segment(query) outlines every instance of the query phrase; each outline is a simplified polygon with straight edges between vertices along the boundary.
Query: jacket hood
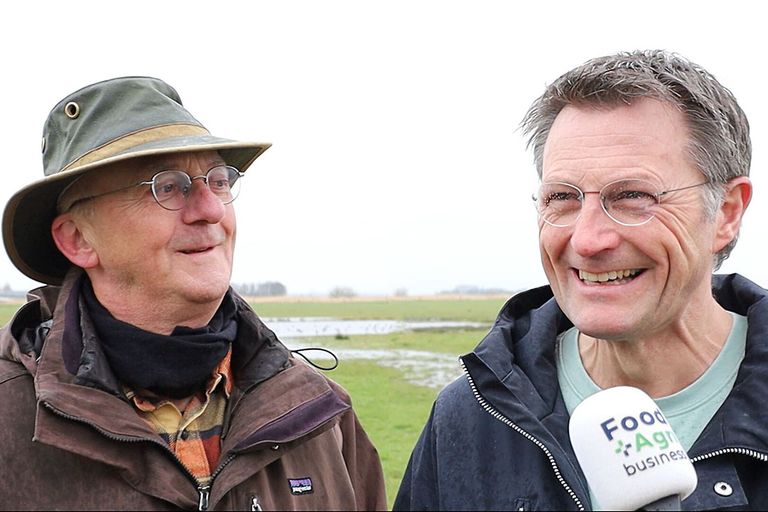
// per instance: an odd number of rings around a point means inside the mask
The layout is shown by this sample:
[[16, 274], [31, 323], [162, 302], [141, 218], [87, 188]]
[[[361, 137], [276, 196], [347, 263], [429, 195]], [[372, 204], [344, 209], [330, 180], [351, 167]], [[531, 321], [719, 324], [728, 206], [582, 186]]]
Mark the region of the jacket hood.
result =
[[16, 362], [22, 364], [30, 374], [35, 375], [37, 368], [37, 359], [40, 354], [43, 343], [50, 329], [52, 322], [52, 315], [61, 287], [51, 286], [44, 286], [33, 290], [27, 293], [27, 302], [20, 307], [9, 322], [0, 332], [0, 359]]
[[[540, 420], [552, 412], [559, 394], [556, 377], [556, 367], [554, 341], [558, 334], [571, 327], [572, 323], [565, 317], [555, 300], [549, 285], [521, 293], [510, 298], [500, 312], [491, 330], [473, 351], [462, 358], [464, 363], [481, 392], [487, 398], [494, 397], [504, 405], [512, 407], [512, 403], [504, 404], [504, 397], [512, 396], [527, 410], [532, 411]], [[529, 379], [529, 375], [541, 376], [534, 382]], [[542, 340], [552, 340], [552, 343], [543, 343]]]

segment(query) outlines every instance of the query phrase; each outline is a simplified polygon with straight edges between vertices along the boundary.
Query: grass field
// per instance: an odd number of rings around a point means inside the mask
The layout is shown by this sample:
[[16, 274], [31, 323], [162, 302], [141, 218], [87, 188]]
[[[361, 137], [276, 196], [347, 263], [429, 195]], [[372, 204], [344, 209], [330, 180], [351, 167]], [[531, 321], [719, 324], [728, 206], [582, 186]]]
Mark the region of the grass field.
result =
[[505, 299], [504, 297], [471, 299], [411, 299], [369, 300], [298, 302], [253, 302], [253, 307], [261, 317], [330, 317], [342, 319], [383, 319], [406, 320], [461, 320], [482, 322], [494, 320]]
[[329, 376], [347, 389], [352, 397], [355, 410], [366, 432], [379, 452], [383, 466], [388, 500], [388, 508], [391, 508], [413, 447], [427, 419], [436, 391], [429, 388], [412, 385], [405, 381], [396, 369], [382, 367], [372, 361], [350, 361], [342, 363], [338, 369], [330, 372]]
[[[379, 451], [384, 469], [390, 508], [412, 449], [426, 421], [433, 401], [439, 389], [411, 383], [400, 369], [383, 365], [380, 360], [341, 359], [340, 367], [326, 374], [347, 389], [352, 397], [355, 409], [366, 431]], [[297, 302], [254, 302], [254, 308], [261, 317], [311, 317], [315, 316], [354, 319], [433, 320], [464, 320], [491, 325], [506, 298], [500, 297], [468, 300], [438, 298], [432, 299], [412, 299]], [[455, 329], [425, 330], [378, 335], [301, 338], [298, 346], [318, 346], [340, 351], [344, 349], [387, 350], [405, 350], [427, 352], [442, 356], [458, 356], [471, 350], [483, 336], [487, 329]], [[0, 324], [7, 322], [19, 305], [0, 304]]]
[[[375, 361], [347, 360], [342, 358], [337, 369], [326, 374], [347, 389], [352, 397], [354, 407], [366, 431], [379, 451], [384, 471], [390, 509], [412, 450], [428, 417], [433, 402], [439, 390], [409, 383], [402, 372], [396, 369], [383, 366]], [[352, 347], [370, 349], [400, 349], [415, 350], [456, 356], [456, 373], [458, 374], [458, 356], [471, 351], [486, 333], [485, 329], [459, 329], [394, 333], [386, 335], [371, 335], [351, 336], [345, 340], [332, 337], [302, 338], [302, 346], [321, 346], [332, 350]]]
[[4, 303], [0, 305], [0, 325], [3, 325], [9, 321], [18, 308], [20, 304]]

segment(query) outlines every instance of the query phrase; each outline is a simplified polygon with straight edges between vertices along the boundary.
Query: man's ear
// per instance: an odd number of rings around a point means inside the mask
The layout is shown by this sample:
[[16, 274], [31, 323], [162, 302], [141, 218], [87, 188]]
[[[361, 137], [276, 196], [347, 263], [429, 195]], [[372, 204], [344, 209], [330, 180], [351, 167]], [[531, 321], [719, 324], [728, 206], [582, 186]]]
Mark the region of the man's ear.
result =
[[744, 176], [732, 180], [727, 183], [723, 200], [717, 213], [717, 227], [714, 240], [713, 251], [715, 254], [722, 249], [737, 236], [740, 228], [743, 215], [751, 200], [752, 194], [752, 187], [750, 179]]
[[82, 221], [74, 217], [71, 213], [67, 212], [58, 216], [53, 220], [51, 230], [54, 241], [59, 250], [71, 263], [84, 269], [94, 268], [99, 262], [98, 256], [94, 248], [84, 235]]

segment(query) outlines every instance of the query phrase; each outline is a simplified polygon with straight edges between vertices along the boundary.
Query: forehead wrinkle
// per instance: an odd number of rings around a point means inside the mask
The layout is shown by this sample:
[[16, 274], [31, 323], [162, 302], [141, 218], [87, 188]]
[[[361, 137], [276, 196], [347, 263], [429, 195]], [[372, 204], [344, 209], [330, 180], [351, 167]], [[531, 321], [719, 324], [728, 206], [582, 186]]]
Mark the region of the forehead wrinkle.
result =
[[628, 178], [638, 178], [660, 180], [666, 169], [675, 167], [684, 163], [679, 161], [682, 151], [652, 136], [601, 135], [599, 136], [577, 136], [558, 138], [545, 154], [543, 173], [548, 181], [553, 180], [566, 181], [575, 179], [579, 182], [587, 181], [605, 182]]
[[668, 142], [652, 136], [618, 135], [602, 134], [600, 135], [586, 135], [563, 136], [548, 142], [545, 147], [544, 158], [544, 167], [551, 160], [576, 160], [588, 157], [635, 156], [643, 155], [666, 158], [677, 152], [680, 148], [674, 147]]
[[599, 187], [614, 181], [626, 179], [641, 179], [652, 182], [657, 185], [661, 185], [663, 181], [661, 177], [662, 173], [653, 166], [643, 165], [634, 162], [630, 165], [619, 165], [615, 163], [604, 163], [600, 165], [594, 164], [587, 169], [564, 166], [545, 171], [545, 182], [556, 181], [570, 183], [578, 186]]

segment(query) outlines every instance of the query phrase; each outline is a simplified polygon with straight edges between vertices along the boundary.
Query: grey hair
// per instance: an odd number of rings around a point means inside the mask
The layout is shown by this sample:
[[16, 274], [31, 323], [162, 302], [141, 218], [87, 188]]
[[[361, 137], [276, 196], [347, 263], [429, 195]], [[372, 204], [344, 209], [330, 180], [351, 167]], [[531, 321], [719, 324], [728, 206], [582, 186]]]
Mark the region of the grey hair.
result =
[[[726, 183], [737, 177], [749, 175], [751, 160], [751, 144], [748, 120], [731, 92], [717, 81], [714, 76], [698, 65], [677, 54], [661, 50], [648, 50], [622, 53], [593, 59], [558, 77], [532, 105], [521, 123], [522, 132], [528, 136], [528, 147], [533, 149], [535, 165], [540, 179], [542, 175], [544, 145], [557, 115], [566, 105], [606, 107], [628, 104], [638, 98], [651, 98], [674, 105], [684, 114], [690, 131], [689, 152], [694, 163], [709, 182], [704, 195], [706, 215], [712, 220], [722, 201]], [[729, 256], [737, 241], [738, 233], [714, 258], [715, 270]]]

